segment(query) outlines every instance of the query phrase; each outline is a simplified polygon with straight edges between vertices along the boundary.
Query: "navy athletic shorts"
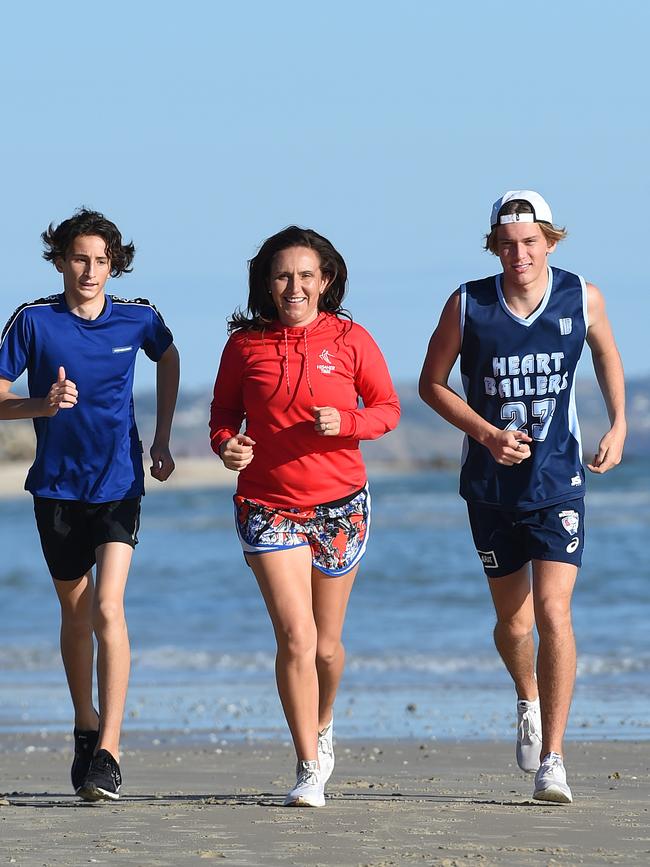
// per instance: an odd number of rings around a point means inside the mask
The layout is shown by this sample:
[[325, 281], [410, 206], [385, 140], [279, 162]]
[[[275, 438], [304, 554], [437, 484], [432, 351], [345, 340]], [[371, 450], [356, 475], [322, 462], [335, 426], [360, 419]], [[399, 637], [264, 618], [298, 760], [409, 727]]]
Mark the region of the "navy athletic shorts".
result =
[[584, 541], [584, 499], [579, 498], [532, 511], [508, 511], [471, 503], [467, 504], [470, 523], [474, 542], [487, 577], [501, 577], [511, 574], [533, 559], [566, 563], [581, 566]]

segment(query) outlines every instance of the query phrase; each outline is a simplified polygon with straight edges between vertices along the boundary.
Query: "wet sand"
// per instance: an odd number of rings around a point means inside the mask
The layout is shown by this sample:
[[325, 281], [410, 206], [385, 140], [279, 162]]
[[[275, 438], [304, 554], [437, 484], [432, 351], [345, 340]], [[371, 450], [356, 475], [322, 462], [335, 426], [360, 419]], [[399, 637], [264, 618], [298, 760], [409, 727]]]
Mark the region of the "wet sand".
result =
[[586, 865], [650, 863], [650, 745], [646, 742], [570, 743], [566, 758], [575, 804], [558, 806], [531, 801], [532, 779], [515, 768], [512, 744], [485, 742], [339, 742], [336, 749], [337, 763], [324, 809], [290, 809], [280, 806], [292, 779], [292, 749], [279, 744], [187, 745], [187, 740], [170, 734], [130, 734], [124, 737], [122, 763], [124, 782], [122, 798], [116, 803], [84, 804], [69, 790], [70, 736], [0, 735], [2, 758], [0, 809], [0, 861], [22, 865], [175, 865], [217, 863], [240, 865], [324, 865], [340, 867], [391, 867], [397, 865]]

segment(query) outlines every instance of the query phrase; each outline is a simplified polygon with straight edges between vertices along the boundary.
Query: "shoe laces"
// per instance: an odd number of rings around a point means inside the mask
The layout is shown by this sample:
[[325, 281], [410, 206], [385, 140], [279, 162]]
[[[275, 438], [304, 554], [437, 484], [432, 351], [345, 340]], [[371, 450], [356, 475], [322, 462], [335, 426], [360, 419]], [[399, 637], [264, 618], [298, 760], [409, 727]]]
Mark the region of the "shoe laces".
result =
[[298, 763], [297, 770], [297, 774], [296, 787], [304, 785], [318, 785], [318, 763], [312, 760], [310, 761], [302, 761]]
[[104, 754], [94, 756], [93, 761], [93, 766], [103, 771], [104, 770], [108, 771], [113, 779], [118, 780], [118, 771], [115, 760], [110, 755]]
[[564, 768], [562, 756], [554, 752], [550, 752], [543, 758], [542, 765], [551, 770], [558, 768], [562, 769]]

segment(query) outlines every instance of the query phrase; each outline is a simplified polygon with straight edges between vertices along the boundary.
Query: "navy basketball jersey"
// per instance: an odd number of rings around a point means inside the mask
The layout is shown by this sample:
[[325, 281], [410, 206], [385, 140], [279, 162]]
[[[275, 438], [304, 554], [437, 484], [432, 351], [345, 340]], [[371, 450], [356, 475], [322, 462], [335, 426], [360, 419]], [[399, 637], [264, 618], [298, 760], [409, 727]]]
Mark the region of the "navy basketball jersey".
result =
[[510, 510], [533, 510], [584, 495], [584, 476], [579, 428], [575, 404], [574, 384], [576, 367], [583, 348], [588, 323], [586, 285], [583, 278], [560, 269], [548, 267], [548, 286], [541, 305], [525, 320], [508, 308], [502, 290], [501, 275], [467, 283], [460, 288], [461, 314], [461, 372], [468, 403], [479, 415], [500, 429], [525, 431], [531, 438], [531, 458], [511, 467], [497, 464], [488, 449], [469, 436], [465, 438], [459, 492], [467, 501]]

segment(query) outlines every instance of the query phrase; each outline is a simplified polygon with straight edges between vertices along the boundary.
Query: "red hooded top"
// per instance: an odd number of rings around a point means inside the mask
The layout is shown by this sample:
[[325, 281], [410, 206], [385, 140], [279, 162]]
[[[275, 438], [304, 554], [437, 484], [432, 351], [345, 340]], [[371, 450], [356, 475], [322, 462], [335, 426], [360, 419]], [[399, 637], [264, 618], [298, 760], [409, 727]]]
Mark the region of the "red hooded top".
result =
[[[337, 500], [363, 487], [367, 477], [358, 442], [362, 439], [375, 439], [397, 426], [400, 413], [399, 401], [382, 354], [367, 330], [333, 314], [322, 313], [305, 327], [286, 327], [275, 321], [265, 331], [239, 330], [232, 334], [224, 348], [214, 388], [210, 422], [211, 447], [218, 455], [220, 443], [238, 433], [245, 418], [247, 435], [255, 441], [253, 461], [239, 473], [237, 493], [275, 507], [306, 507]], [[342, 419], [339, 437], [320, 436], [314, 429], [313, 406], [337, 408]]]

